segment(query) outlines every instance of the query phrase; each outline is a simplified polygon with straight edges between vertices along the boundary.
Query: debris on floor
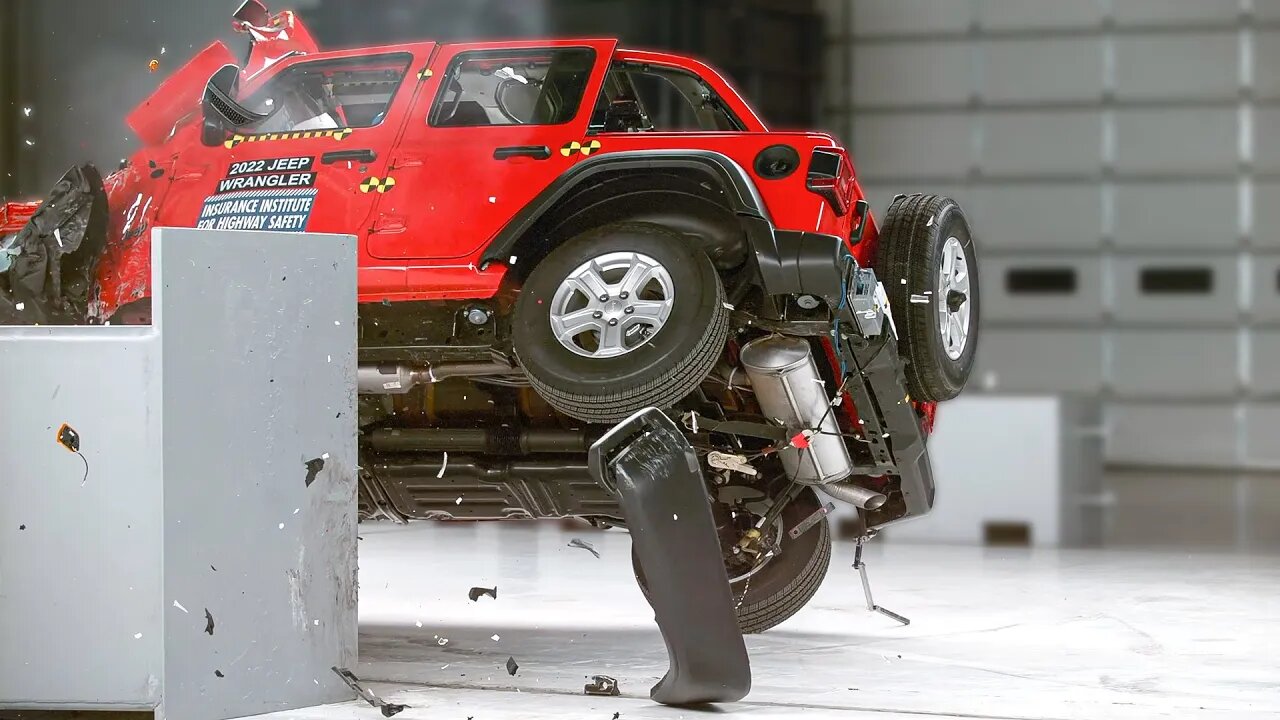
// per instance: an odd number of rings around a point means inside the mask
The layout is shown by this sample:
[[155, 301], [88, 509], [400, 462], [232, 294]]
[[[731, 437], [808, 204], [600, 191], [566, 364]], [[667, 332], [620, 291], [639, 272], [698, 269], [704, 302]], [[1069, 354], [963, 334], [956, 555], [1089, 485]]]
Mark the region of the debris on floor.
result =
[[506, 668], [510, 676], [515, 676], [519, 667], [513, 657], [509, 657], [506, 663]]
[[204, 632], [212, 636], [214, 633], [215, 621], [208, 608], [205, 608], [206, 627]]
[[364, 687], [356, 676], [349, 669], [333, 666], [331, 669], [362, 699], [374, 707], [380, 708], [383, 717], [391, 717], [405, 710], [409, 706], [389, 703], [379, 697], [370, 690]]
[[610, 676], [602, 675], [595, 675], [590, 678], [591, 682], [584, 686], [584, 694], [596, 696], [617, 696], [621, 694], [616, 679]]
[[468, 594], [470, 601], [475, 602], [482, 596], [486, 595], [496, 600], [498, 588], [495, 585], [493, 588], [473, 587], [470, 590]]
[[581, 548], [586, 550], [593, 554], [597, 558], [601, 558], [601, 555], [591, 543], [577, 538], [572, 538], [568, 544], [569, 547]]

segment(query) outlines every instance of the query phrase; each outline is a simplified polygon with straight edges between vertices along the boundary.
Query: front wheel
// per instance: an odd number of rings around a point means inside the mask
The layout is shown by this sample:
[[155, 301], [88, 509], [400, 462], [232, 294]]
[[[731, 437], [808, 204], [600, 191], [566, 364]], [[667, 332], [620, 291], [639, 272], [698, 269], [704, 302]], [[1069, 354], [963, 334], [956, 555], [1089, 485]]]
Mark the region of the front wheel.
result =
[[669, 408], [692, 392], [705, 379], [722, 352], [728, 337], [729, 317], [723, 286], [710, 259], [687, 238], [663, 226], [646, 223], [617, 223], [587, 231], [552, 251], [530, 274], [518, 298], [513, 317], [513, 347], [534, 389], [559, 412], [588, 422], [607, 423], [620, 421], [647, 407]]

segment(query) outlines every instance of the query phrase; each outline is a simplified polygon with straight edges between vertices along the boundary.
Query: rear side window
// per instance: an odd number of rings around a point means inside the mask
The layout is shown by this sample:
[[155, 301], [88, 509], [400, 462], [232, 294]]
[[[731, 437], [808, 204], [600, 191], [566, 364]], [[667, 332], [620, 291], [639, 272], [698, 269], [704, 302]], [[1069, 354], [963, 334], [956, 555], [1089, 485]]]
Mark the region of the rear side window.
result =
[[589, 48], [550, 48], [546, 49], [502, 51], [478, 51], [459, 54], [450, 65], [429, 116], [429, 124], [438, 127], [456, 127], [564, 124], [576, 117], [595, 61], [595, 52]]
[[593, 116], [592, 130], [600, 132], [618, 132], [741, 131], [745, 127], [712, 88], [698, 76], [680, 69], [657, 66], [644, 63], [622, 62], [613, 64]]
[[286, 69], [270, 80], [244, 104], [250, 109], [270, 116], [247, 131], [261, 133], [372, 127], [381, 123], [412, 61], [411, 54], [393, 54], [302, 63]]

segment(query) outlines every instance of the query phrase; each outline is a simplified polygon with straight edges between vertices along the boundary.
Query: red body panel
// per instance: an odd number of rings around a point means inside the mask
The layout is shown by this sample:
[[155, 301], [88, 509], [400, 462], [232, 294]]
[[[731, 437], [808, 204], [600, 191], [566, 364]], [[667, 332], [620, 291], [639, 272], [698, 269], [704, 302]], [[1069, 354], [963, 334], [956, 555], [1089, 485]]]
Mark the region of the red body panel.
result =
[[40, 203], [36, 202], [23, 202], [21, 203], [8, 203], [0, 204], [0, 235], [19, 232], [39, 207]]
[[[294, 30], [287, 41], [252, 30], [257, 41], [250, 67], [267, 66], [242, 78], [241, 95], [247, 97], [279, 73], [309, 61], [385, 56], [410, 58], [409, 71], [381, 122], [372, 127], [344, 129], [341, 133], [284, 133], [285, 137], [257, 136], [212, 147], [201, 143], [194, 78], [212, 72], [224, 59], [216, 44], [197, 57], [195, 67], [183, 68], [129, 119], [148, 146], [106, 182], [112, 218], [107, 255], [99, 265], [99, 300], [92, 309], [95, 317], [107, 320], [120, 306], [149, 295], [149, 229], [157, 226], [196, 227], [204, 209], [234, 169], [283, 158], [312, 158], [314, 173], [314, 206], [304, 223], [308, 232], [357, 234], [360, 301], [488, 298], [499, 290], [506, 268], [497, 264], [481, 272], [478, 260], [489, 241], [532, 199], [587, 154], [558, 151], [572, 142], [600, 142], [592, 156], [633, 150], [690, 149], [722, 153], [752, 174], [774, 226], [849, 237], [854, 214], [837, 216], [821, 197], [805, 188], [807, 158], [814, 147], [842, 150], [831, 136], [821, 133], [771, 132], [735, 90], [714, 69], [694, 60], [664, 53], [618, 50], [614, 40], [550, 40], [439, 45], [426, 43], [319, 53], [305, 52], [301, 24], [291, 18]], [[426, 121], [450, 63], [459, 52], [587, 46], [595, 51], [595, 65], [576, 117], [560, 125], [499, 125], [472, 127], [434, 127]], [[612, 60], [634, 61], [682, 69], [700, 76], [722, 98], [746, 128], [738, 132], [587, 133], [591, 112]], [[774, 144], [791, 144], [805, 159], [800, 170], [781, 180], [759, 179], [750, 168], [759, 150]], [[553, 149], [550, 159], [493, 158], [496, 147], [540, 145]], [[377, 159], [321, 163], [325, 152], [371, 150]], [[874, 258], [875, 230], [872, 223], [854, 253], [864, 264]], [[362, 181], [394, 177], [395, 187], [383, 192], [362, 191]], [[863, 197], [853, 182], [850, 203]]]

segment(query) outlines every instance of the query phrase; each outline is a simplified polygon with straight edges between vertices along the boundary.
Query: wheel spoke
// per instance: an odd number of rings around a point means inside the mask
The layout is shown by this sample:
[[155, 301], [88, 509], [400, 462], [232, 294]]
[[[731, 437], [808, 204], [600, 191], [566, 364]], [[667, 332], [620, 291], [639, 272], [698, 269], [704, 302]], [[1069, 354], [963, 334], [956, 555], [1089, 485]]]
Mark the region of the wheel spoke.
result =
[[669, 310], [669, 303], [665, 301], [639, 301], [631, 304], [633, 311], [632, 316], [638, 320], [643, 320], [650, 324], [662, 323], [667, 317]]
[[604, 281], [597, 267], [593, 264], [570, 279], [593, 301], [598, 300], [601, 296], [609, 296], [609, 287]]
[[557, 338], [563, 341], [568, 341], [587, 330], [601, 328], [601, 322], [593, 317], [594, 311], [588, 308], [561, 315], [552, 315], [551, 319], [553, 328]]
[[600, 326], [600, 336], [598, 354], [606, 356], [619, 354], [626, 349], [623, 342], [623, 327], [621, 323], [610, 325], [606, 323]]
[[948, 319], [948, 348], [954, 350], [962, 349], [964, 341], [964, 331], [957, 313], [952, 313]]
[[633, 256], [633, 263], [617, 286], [619, 291], [628, 293], [632, 296], [636, 296], [649, 282], [653, 277], [655, 268], [637, 257]]

